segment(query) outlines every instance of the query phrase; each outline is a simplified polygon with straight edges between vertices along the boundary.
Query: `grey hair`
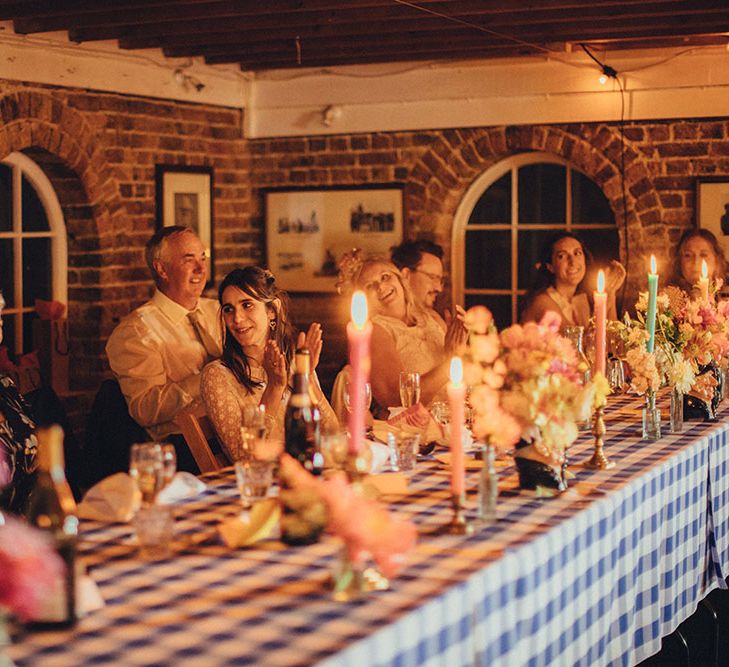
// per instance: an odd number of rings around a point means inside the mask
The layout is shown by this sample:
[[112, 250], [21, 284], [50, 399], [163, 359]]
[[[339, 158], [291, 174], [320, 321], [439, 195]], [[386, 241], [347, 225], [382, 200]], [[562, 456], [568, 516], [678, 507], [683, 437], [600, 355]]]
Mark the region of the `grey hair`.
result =
[[184, 226], [177, 225], [173, 226], [164, 226], [157, 230], [153, 236], [148, 240], [145, 246], [145, 260], [156, 286], [161, 288], [161, 278], [153, 264], [160, 259], [167, 240], [179, 235], [186, 233], [196, 234], [193, 230]]

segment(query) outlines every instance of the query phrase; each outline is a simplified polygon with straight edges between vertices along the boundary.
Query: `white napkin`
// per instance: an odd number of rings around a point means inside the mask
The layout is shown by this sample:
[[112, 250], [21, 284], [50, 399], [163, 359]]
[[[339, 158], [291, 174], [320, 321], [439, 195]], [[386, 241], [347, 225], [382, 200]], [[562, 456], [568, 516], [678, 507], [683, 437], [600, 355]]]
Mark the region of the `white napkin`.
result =
[[368, 441], [372, 457], [370, 468], [370, 474], [376, 474], [381, 473], [383, 469], [389, 466], [390, 458], [390, 451], [387, 446], [378, 442]]
[[206, 490], [207, 486], [193, 474], [188, 472], [179, 472], [174, 475], [172, 482], [159, 493], [157, 500], [159, 504], [169, 504], [179, 500], [191, 497], [198, 495]]
[[[78, 507], [78, 516], [82, 518], [106, 522], [129, 522], [139, 508], [141, 500], [141, 495], [135, 481], [126, 473], [116, 473], [98, 483], [88, 490]], [[205, 484], [189, 472], [177, 472], [168, 486], [159, 493], [157, 501], [161, 504], [167, 504], [200, 494], [207, 488]]]
[[141, 494], [136, 484], [127, 473], [117, 473], [104, 479], [88, 490], [78, 507], [78, 517], [98, 521], [129, 522], [141, 503]]

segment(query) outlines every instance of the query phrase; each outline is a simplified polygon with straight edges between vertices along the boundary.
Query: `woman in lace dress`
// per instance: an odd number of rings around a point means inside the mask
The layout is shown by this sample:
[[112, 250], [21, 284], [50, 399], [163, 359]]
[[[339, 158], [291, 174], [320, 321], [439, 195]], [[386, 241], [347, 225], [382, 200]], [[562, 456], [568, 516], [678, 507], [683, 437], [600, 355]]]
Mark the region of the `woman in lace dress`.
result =
[[428, 406], [434, 399], [443, 397], [445, 386], [448, 381], [451, 357], [466, 340], [466, 332], [462, 320], [463, 309], [457, 309], [459, 316], [452, 318], [446, 328], [434, 317], [417, 306], [406, 282], [394, 264], [383, 257], [368, 257], [354, 266], [351, 281], [354, 287], [365, 292], [373, 326], [371, 346], [371, 381], [373, 398], [378, 407], [376, 416], [387, 416], [385, 408], [400, 405], [399, 374], [403, 370], [420, 372], [421, 391], [420, 402]]
[[[538, 271], [534, 286], [527, 298], [527, 306], [522, 314], [521, 322], [540, 321], [546, 311], [558, 312], [562, 318], [562, 326], [587, 326], [591, 316], [591, 309], [587, 295], [583, 290], [582, 283], [587, 269], [588, 257], [582, 242], [577, 236], [569, 232], [559, 232], [550, 239], [542, 249]], [[626, 272], [623, 265], [613, 259], [605, 271], [607, 299], [607, 319], [617, 319], [616, 294], [625, 280]]]
[[219, 299], [224, 327], [224, 340], [222, 357], [204, 367], [201, 380], [201, 394], [209, 417], [229, 458], [234, 461], [239, 456], [241, 441], [240, 429], [245, 406], [265, 406], [269, 438], [283, 441], [285, 408], [290, 394], [289, 382], [295, 345], [310, 349], [312, 370], [310, 381], [319, 404], [323, 428], [337, 427], [336, 417], [323, 394], [315, 371], [322, 348], [321, 326], [314, 322], [306, 333], [302, 332], [295, 339], [288, 311], [288, 298], [285, 292], [279, 289], [271, 272], [255, 266], [232, 270], [219, 285]]

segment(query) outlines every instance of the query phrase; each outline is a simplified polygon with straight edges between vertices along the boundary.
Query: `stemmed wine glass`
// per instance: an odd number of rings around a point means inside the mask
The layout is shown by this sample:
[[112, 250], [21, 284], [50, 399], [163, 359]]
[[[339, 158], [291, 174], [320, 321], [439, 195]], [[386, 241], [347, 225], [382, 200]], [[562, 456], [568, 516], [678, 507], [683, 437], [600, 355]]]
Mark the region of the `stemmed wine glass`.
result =
[[408, 408], [418, 403], [420, 399], [420, 376], [419, 372], [401, 371], [399, 378], [399, 385], [401, 404], [404, 408]]
[[[351, 401], [351, 396], [350, 383], [348, 382], [345, 384], [343, 396], [345, 407], [350, 414], [352, 410]], [[364, 384], [365, 406], [365, 410], [369, 410], [372, 402], [372, 392], [370, 383], [368, 382]]]

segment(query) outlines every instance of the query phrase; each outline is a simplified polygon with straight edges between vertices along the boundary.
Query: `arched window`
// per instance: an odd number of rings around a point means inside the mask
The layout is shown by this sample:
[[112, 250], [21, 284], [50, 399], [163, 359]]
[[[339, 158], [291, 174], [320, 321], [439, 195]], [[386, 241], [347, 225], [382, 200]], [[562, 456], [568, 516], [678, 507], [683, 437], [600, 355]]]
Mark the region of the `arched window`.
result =
[[12, 153], [0, 163], [0, 285], [6, 304], [3, 314], [4, 343], [12, 353], [19, 354], [32, 350], [32, 320], [35, 316], [34, 308], [36, 299], [67, 301], [67, 243], [64, 219], [56, 194], [50, 182], [39, 165], [22, 153]]
[[545, 241], [557, 230], [571, 230], [579, 235], [593, 254], [596, 263], [603, 264], [619, 256], [619, 239], [612, 210], [606, 197], [594, 182], [558, 157], [543, 153], [527, 153], [508, 158], [488, 169], [471, 186], [459, 206], [454, 220], [451, 263], [456, 302], [464, 304], [466, 308], [479, 304], [485, 305], [494, 313], [499, 329], [517, 321], [524, 306], [524, 298], [532, 283], [540, 250]]

